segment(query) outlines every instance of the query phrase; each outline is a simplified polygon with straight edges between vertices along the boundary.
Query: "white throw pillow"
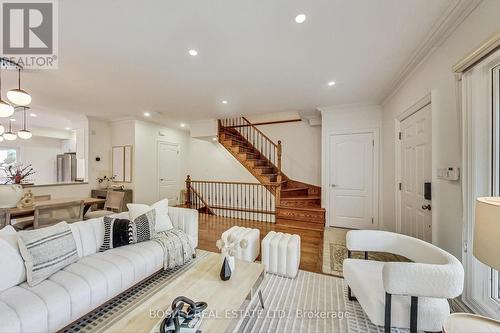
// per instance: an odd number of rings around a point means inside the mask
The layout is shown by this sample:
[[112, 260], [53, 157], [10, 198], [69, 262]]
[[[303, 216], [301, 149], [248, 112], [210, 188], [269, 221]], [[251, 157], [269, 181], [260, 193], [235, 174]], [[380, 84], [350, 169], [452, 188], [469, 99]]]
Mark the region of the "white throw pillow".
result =
[[0, 280], [0, 292], [17, 285], [26, 281], [26, 271], [23, 258], [20, 253], [18, 245], [18, 237], [15, 229], [11, 226], [7, 226], [0, 230], [0, 265], [1, 269]]
[[160, 232], [169, 230], [173, 229], [173, 225], [168, 214], [168, 199], [163, 199], [150, 206], [143, 204], [134, 204], [130, 203], [126, 205], [129, 210], [130, 216], [130, 220], [133, 221], [138, 217], [144, 214], [153, 209], [154, 209], [156, 214], [155, 223], [155, 232]]

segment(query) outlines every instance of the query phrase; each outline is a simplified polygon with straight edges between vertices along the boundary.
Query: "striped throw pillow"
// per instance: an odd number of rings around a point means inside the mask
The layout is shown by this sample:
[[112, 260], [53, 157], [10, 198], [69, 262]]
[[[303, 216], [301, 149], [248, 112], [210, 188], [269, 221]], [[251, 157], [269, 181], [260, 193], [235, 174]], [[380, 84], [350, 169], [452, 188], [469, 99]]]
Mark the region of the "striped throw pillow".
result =
[[136, 242], [136, 234], [135, 225], [128, 219], [113, 218], [105, 215], [104, 220], [104, 241], [102, 245], [99, 250], [101, 252], [114, 248], [134, 243]]
[[25, 263], [28, 285], [32, 287], [38, 284], [53, 274], [65, 267], [78, 260], [78, 255], [75, 240], [70, 228], [66, 222], [61, 222], [53, 226], [29, 231], [21, 231], [17, 233], [19, 248]]
[[155, 232], [155, 227], [156, 211], [153, 209], [139, 216], [134, 219], [134, 223], [136, 230], [136, 241], [137, 243], [145, 241], [151, 240]]

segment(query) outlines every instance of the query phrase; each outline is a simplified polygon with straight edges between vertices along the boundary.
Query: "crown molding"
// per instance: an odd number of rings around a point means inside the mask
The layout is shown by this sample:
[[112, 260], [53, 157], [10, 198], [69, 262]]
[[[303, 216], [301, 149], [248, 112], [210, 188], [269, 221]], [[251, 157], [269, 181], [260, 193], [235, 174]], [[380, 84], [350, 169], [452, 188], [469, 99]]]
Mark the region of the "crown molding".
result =
[[480, 61], [486, 57], [491, 53], [500, 47], [500, 30], [499, 30], [477, 48], [462, 59], [453, 66], [453, 70], [457, 75], [461, 74], [465, 72]]
[[440, 18], [434, 24], [424, 40], [415, 50], [412, 57], [399, 73], [385, 92], [382, 101], [382, 105], [386, 104], [389, 99], [393, 97], [411, 75], [418, 67], [433, 51], [444, 43], [447, 39], [465, 19], [483, 0], [457, 0], [451, 4]]

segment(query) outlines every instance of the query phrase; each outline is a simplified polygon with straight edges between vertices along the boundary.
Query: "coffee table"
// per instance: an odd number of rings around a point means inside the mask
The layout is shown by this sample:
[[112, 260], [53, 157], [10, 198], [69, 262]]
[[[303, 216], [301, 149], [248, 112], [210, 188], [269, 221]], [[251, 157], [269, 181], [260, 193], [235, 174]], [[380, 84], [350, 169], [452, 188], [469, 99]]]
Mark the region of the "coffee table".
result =
[[204, 301], [208, 303], [207, 314], [202, 322], [201, 328], [202, 332], [220, 332], [233, 331], [233, 323], [237, 322], [235, 315], [241, 310], [244, 302], [258, 292], [259, 287], [264, 277], [264, 266], [259, 263], [253, 263], [236, 260], [236, 269], [228, 281], [222, 281], [219, 276], [221, 265], [221, 254], [210, 252], [206, 257], [190, 269], [175, 279], [150, 297], [145, 299], [132, 309], [120, 315], [105, 327], [104, 331], [120, 333], [135, 332], [144, 332], [149, 333], [161, 319], [150, 314], [162, 314], [166, 310], [171, 308], [171, 302], [178, 296], [185, 296], [195, 301]]

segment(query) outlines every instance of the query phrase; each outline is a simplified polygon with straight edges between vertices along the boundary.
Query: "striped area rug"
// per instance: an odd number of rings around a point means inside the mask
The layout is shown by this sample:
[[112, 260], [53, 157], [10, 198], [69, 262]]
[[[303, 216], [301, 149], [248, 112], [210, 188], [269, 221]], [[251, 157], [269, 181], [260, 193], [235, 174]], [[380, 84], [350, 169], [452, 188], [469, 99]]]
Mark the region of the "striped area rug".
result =
[[[327, 275], [308, 272], [300, 270], [297, 277], [293, 279], [267, 274], [261, 286], [266, 310], [261, 309], [258, 297], [254, 297], [247, 305], [243, 317], [236, 325], [236, 331], [242, 333], [284, 332], [288, 333], [317, 332], [342, 333], [380, 333], [384, 331], [383, 327], [377, 327], [370, 322], [357, 302], [347, 300], [347, 289], [344, 283], [343, 279]], [[392, 333], [400, 333], [407, 332], [406, 330], [393, 329]]]

